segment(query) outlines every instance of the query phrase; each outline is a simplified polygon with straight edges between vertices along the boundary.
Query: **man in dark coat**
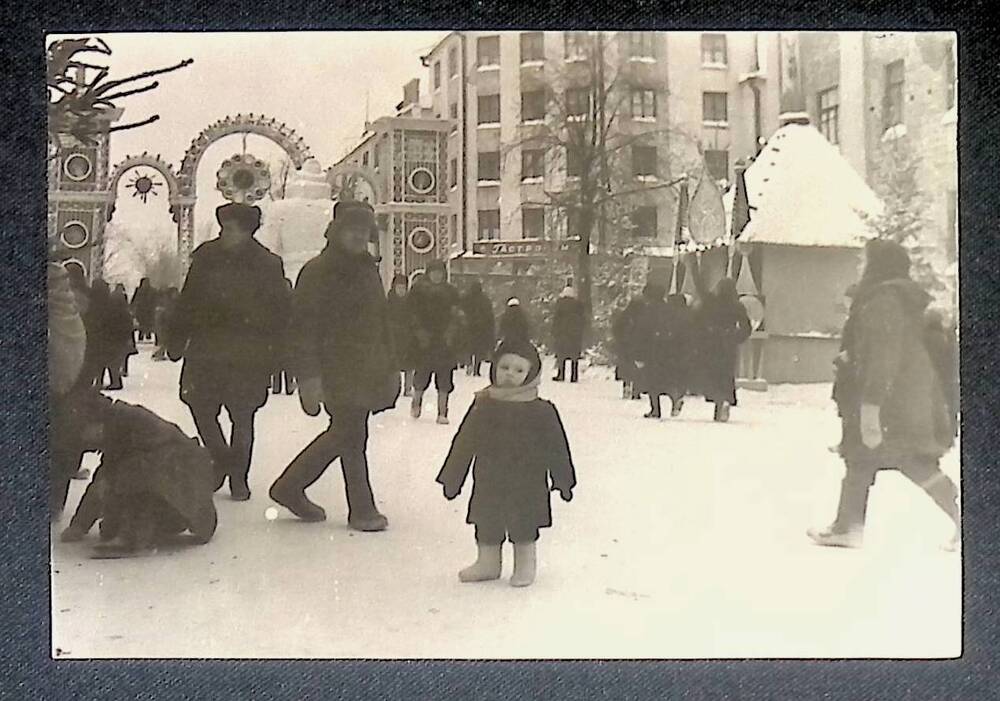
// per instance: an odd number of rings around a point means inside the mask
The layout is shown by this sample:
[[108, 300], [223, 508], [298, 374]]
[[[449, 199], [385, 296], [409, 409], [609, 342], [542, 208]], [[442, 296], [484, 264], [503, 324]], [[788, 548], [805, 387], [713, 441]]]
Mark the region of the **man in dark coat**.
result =
[[138, 341], [152, 339], [155, 319], [156, 298], [157, 294], [149, 279], [144, 277], [134, 293], [131, 303], [133, 316], [138, 327]]
[[909, 276], [910, 259], [904, 247], [892, 241], [872, 240], [866, 247], [866, 269], [856, 290], [844, 331], [846, 363], [838, 370], [838, 402], [843, 424], [842, 454], [846, 467], [836, 519], [828, 528], [808, 531], [809, 538], [821, 545], [856, 547], [861, 544], [870, 489], [880, 468], [895, 468], [924, 490], [955, 523], [955, 537], [948, 545], [957, 546], [960, 520], [956, 486], [939, 468], [939, 460], [954, 442], [955, 427], [946, 392], [947, 378], [943, 378], [927, 346], [925, 312], [931, 298]]
[[[638, 371], [638, 383], [640, 390], [648, 394], [651, 407], [645, 418], [661, 418], [661, 395], [670, 393], [673, 398], [676, 392], [673, 375], [671, 324], [672, 310], [664, 300], [665, 288], [661, 285], [650, 283], [644, 289], [645, 304], [635, 310], [632, 328], [633, 338], [631, 344]], [[673, 400], [672, 415], [677, 408], [677, 399]]]
[[[185, 358], [180, 381], [181, 400], [189, 407], [203, 443], [213, 456], [219, 488], [228, 475], [232, 499], [243, 502], [250, 498], [248, 478], [252, 454], [255, 414], [267, 400], [275, 353], [288, 313], [289, 299], [281, 260], [253, 238], [260, 225], [260, 208], [232, 203], [219, 207], [216, 213], [221, 229], [220, 237], [203, 243], [193, 252], [190, 269], [170, 320], [167, 355], [173, 360]], [[217, 418], [224, 405], [232, 422], [231, 438], [227, 443]]]
[[369, 416], [394, 407], [401, 388], [390, 328], [386, 300], [376, 263], [366, 248], [375, 223], [374, 210], [366, 202], [342, 201], [335, 206], [333, 219], [326, 231], [327, 247], [303, 267], [293, 292], [292, 336], [295, 352], [300, 404], [309, 416], [319, 415], [321, 400], [331, 418], [328, 428], [303, 449], [270, 488], [270, 497], [305, 521], [325, 521], [326, 511], [306, 497], [305, 490], [319, 479], [333, 461], [340, 457], [349, 510], [348, 525], [358, 531], [384, 531], [388, 519], [377, 510], [370, 482], [367, 454]]
[[410, 294], [410, 307], [412, 316], [416, 371], [414, 378], [414, 390], [411, 407], [411, 416], [418, 419], [421, 415], [423, 396], [430, 384], [432, 374], [438, 394], [437, 411], [437, 423], [448, 424], [448, 407], [449, 397], [454, 388], [454, 374], [459, 354], [458, 343], [458, 315], [460, 298], [457, 289], [446, 280], [446, 270], [443, 261], [434, 261], [426, 267], [426, 281], [412, 290]]
[[731, 407], [737, 404], [735, 381], [740, 347], [751, 336], [752, 328], [746, 309], [740, 301], [734, 279], [722, 278], [716, 285], [714, 292], [701, 291], [702, 305], [697, 315], [699, 344], [700, 390], [706, 400], [715, 404], [714, 419], [718, 422], [728, 422]]
[[407, 276], [402, 273], [397, 273], [393, 278], [387, 296], [387, 301], [390, 329], [398, 370], [403, 376], [403, 396], [412, 396], [414, 372], [414, 344], [412, 323], [409, 302], [409, 286]]
[[512, 296], [508, 301], [506, 308], [499, 320], [498, 329], [499, 342], [532, 342], [533, 332], [532, 326], [519, 299]]
[[570, 382], [577, 383], [579, 376], [579, 360], [582, 354], [583, 338], [585, 326], [585, 313], [583, 305], [577, 298], [576, 290], [568, 284], [560, 294], [553, 311], [553, 347], [557, 364], [557, 372], [554, 381], [561, 382], [565, 380], [565, 366], [568, 361], [571, 366]]
[[636, 322], [647, 302], [645, 295], [641, 295], [632, 298], [614, 321], [613, 328], [616, 338], [616, 346], [618, 350], [618, 375], [624, 384], [623, 391], [625, 399], [636, 400], [641, 399], [640, 380], [641, 373], [637, 364], [636, 333], [635, 334]]
[[473, 281], [462, 301], [462, 306], [465, 314], [468, 332], [469, 349], [471, 353], [471, 360], [468, 370], [470, 375], [480, 377], [482, 363], [489, 360], [492, 356], [496, 341], [496, 323], [492, 303], [482, 288], [482, 284], [478, 281]]

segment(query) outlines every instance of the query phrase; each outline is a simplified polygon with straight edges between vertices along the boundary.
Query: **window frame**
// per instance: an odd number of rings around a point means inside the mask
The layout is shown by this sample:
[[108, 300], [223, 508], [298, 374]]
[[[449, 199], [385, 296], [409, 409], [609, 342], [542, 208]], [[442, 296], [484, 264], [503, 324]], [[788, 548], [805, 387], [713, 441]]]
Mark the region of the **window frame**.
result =
[[[822, 133], [832, 145], [839, 145], [839, 85], [834, 85], [816, 93], [816, 100], [818, 121], [817, 128]], [[832, 102], [824, 103], [824, 98], [828, 100], [831, 95], [836, 99]], [[832, 124], [832, 139], [830, 134]]]
[[[724, 67], [728, 67], [728, 41], [725, 33], [713, 32], [706, 32], [701, 34], [701, 63], [703, 67], [710, 67], [715, 68]], [[717, 40], [722, 40], [718, 43], [714, 45], [710, 43]], [[721, 61], [716, 60], [721, 52]]]
[[458, 182], [458, 157], [450, 159], [449, 164], [449, 189], [453, 189], [457, 188]]
[[[567, 121], [583, 121], [587, 119], [591, 112], [592, 104], [592, 95], [589, 88], [571, 87], [565, 89], [564, 94], [564, 99]], [[574, 105], [577, 100], [571, 99], [571, 95], [576, 96], [585, 96], [585, 102], [582, 106], [583, 112], [571, 112], [576, 107], [581, 107], [581, 105]]]
[[[501, 57], [500, 36], [499, 35], [478, 36], [476, 47], [476, 64], [478, 69], [499, 68]], [[495, 54], [488, 54], [482, 50], [484, 46], [488, 46], [495, 41]], [[484, 59], [491, 59], [485, 62]]]
[[[481, 209], [477, 210], [477, 236], [479, 241], [491, 241], [500, 240], [500, 210], [498, 209]], [[486, 231], [491, 231], [495, 232], [495, 236], [489, 236], [483, 237], [484, 227], [484, 215], [488, 214], [491, 221], [488, 223], [493, 223], [495, 214], [495, 227], [491, 227]]]
[[[545, 240], [545, 210], [544, 206], [524, 206], [521, 208], [522, 216], [522, 228], [521, 226], [522, 239]], [[528, 236], [528, 228], [529, 214], [533, 217], [537, 216], [539, 220], [532, 223], [539, 225], [538, 236]]]
[[[629, 115], [632, 120], [641, 121], [656, 121], [658, 113], [658, 102], [656, 90], [649, 88], [637, 86], [632, 88], [630, 95], [629, 106]], [[646, 110], [647, 106], [651, 107], [652, 114], [646, 114]], [[637, 97], [639, 105], [639, 114], [636, 113]], [[648, 106], [646, 97], [652, 97]]]
[[[544, 122], [546, 115], [546, 97], [544, 88], [542, 89], [522, 90], [521, 95], [521, 123], [535, 123]], [[526, 96], [536, 97], [540, 96], [540, 108], [539, 113], [535, 116], [528, 116], [526, 113]]]
[[[527, 65], [543, 63], [545, 59], [545, 33], [542, 31], [534, 31], [530, 32], [521, 32], [519, 37], [520, 61], [520, 65]], [[531, 41], [527, 42], [528, 48], [538, 48], [538, 55], [525, 57], [526, 39], [537, 39], [537, 47], [533, 46]]]
[[630, 61], [655, 61], [657, 58], [656, 43], [656, 32], [650, 31], [630, 31], [625, 34], [628, 38], [627, 45], [627, 54]]
[[[499, 93], [494, 93], [490, 94], [477, 96], [477, 125], [495, 125], [500, 123], [501, 102]], [[483, 101], [496, 99], [496, 120], [484, 120], [483, 115]]]
[[[482, 183], [496, 183], [500, 182], [501, 176], [501, 160], [499, 151], [481, 151], [477, 153], [477, 182]], [[484, 168], [484, 158], [488, 159], [492, 157], [496, 159], [495, 177], [484, 177], [484, 171], [494, 169]], [[490, 175], [494, 175], [491, 171]]]
[[454, 78], [459, 76], [459, 64], [457, 47], [451, 46], [448, 51], [448, 70], [449, 78]]
[[[728, 102], [728, 91], [703, 91], [702, 112], [702, 123], [710, 125], [728, 125], [729, 121]], [[711, 117], [717, 117], [720, 115], [714, 114], [710, 115], [708, 107], [713, 100], [710, 98], [717, 98], [722, 97], [723, 114], [721, 119]], [[716, 112], [713, 108], [712, 113]]]
[[633, 177], [639, 178], [654, 179], [659, 176], [658, 170], [658, 149], [656, 145], [640, 144], [633, 144], [631, 148], [632, 168]]
[[589, 43], [589, 33], [584, 31], [563, 31], [564, 53], [564, 62], [570, 62], [583, 61], [587, 60], [586, 44]]
[[[522, 149], [521, 154], [521, 181], [540, 181], [544, 179], [545, 157], [545, 149]], [[526, 167], [526, 163], [530, 163], [537, 165], [537, 169], [533, 169], [529, 173]]]
[[441, 90], [442, 72], [441, 61], [439, 60], [434, 62], [432, 69], [432, 77], [433, 89], [436, 93]]
[[[648, 240], [657, 238], [659, 233], [658, 228], [658, 208], [654, 205], [645, 205], [634, 208], [632, 214], [632, 222], [635, 227], [633, 234], [634, 237]], [[649, 215], [653, 215], [651, 220], [652, 226], [651, 233], [643, 233], [644, 229], [643, 223], [648, 224], [643, 215]]]
[[[883, 108], [882, 121], [883, 129], [887, 131], [897, 126], [905, 124], [904, 118], [905, 106], [905, 62], [902, 58], [885, 64], [883, 95]], [[894, 75], [898, 71], [898, 76]]]

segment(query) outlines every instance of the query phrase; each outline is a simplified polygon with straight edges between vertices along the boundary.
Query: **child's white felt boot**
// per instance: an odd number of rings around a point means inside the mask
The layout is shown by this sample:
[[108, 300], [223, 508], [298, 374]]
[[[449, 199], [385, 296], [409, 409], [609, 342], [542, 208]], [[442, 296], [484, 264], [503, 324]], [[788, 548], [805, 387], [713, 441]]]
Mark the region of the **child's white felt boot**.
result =
[[534, 582], [536, 574], [536, 543], [532, 542], [525, 544], [514, 544], [514, 571], [510, 581], [511, 586], [518, 587], [523, 587], [531, 585]]
[[478, 582], [494, 580], [500, 578], [502, 562], [501, 553], [502, 544], [488, 545], [477, 543], [478, 555], [475, 563], [459, 572], [459, 579], [463, 582]]

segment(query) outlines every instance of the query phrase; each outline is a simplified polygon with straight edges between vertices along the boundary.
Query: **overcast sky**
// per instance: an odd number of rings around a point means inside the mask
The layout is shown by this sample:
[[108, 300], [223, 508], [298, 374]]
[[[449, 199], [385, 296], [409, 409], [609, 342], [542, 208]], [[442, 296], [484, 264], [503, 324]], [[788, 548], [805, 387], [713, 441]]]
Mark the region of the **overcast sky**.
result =
[[[426, 82], [419, 58], [447, 33], [440, 31], [423, 32], [301, 32], [101, 34], [113, 53], [109, 58], [94, 54], [82, 59], [108, 64], [111, 80], [174, 64], [187, 57], [195, 60], [191, 66], [160, 77], [157, 90], [124, 98], [118, 104], [125, 109], [121, 124], [160, 114], [160, 120], [152, 125], [117, 133], [112, 137], [111, 160], [113, 164], [130, 154], [145, 152], [158, 153], [176, 168], [192, 139], [208, 125], [228, 115], [240, 113], [265, 114], [289, 125], [301, 136], [324, 168], [330, 166], [359, 141], [364, 124], [366, 95], [371, 119], [394, 113], [402, 94], [402, 85], [415, 76]], [[241, 137], [231, 135], [210, 148], [198, 169], [199, 205], [196, 215], [199, 225], [221, 199], [214, 191], [215, 172], [222, 160], [241, 149]], [[150, 219], [145, 208], [122, 187], [116, 221], [134, 221], [160, 228], [171, 224], [165, 213], [166, 193], [150, 201], [161, 216]], [[250, 136], [247, 149], [268, 160], [277, 160], [282, 152], [265, 139]]]

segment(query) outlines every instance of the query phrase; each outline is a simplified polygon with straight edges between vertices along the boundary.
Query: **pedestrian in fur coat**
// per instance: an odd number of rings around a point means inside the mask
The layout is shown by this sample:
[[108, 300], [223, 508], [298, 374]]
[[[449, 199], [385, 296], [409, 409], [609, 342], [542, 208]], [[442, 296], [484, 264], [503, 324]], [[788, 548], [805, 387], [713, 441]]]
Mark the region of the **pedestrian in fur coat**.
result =
[[502, 543], [509, 538], [514, 547], [514, 571], [510, 582], [513, 587], [532, 585], [536, 572], [536, 543], [541, 528], [552, 526], [549, 491], [558, 491], [564, 501], [570, 501], [576, 484], [575, 471], [566, 435], [557, 408], [550, 402], [538, 397], [541, 364], [536, 348], [526, 341], [509, 341], [500, 344], [490, 367], [491, 385], [477, 394], [455, 437], [444, 465], [437, 478], [448, 500], [458, 497], [471, 467], [473, 475], [473, 488], [466, 522], [474, 525], [478, 554], [477, 562], [458, 573], [461, 582], [475, 582], [499, 579], [501, 572]]

